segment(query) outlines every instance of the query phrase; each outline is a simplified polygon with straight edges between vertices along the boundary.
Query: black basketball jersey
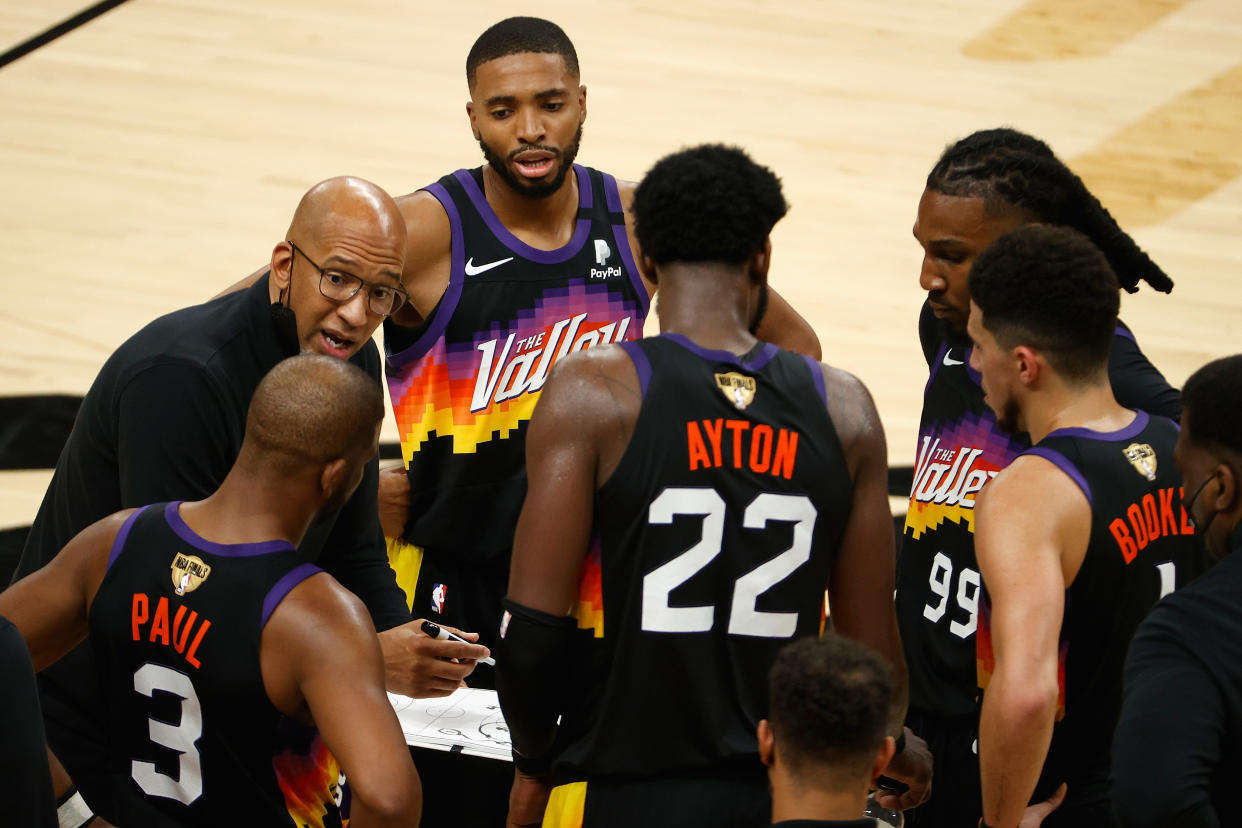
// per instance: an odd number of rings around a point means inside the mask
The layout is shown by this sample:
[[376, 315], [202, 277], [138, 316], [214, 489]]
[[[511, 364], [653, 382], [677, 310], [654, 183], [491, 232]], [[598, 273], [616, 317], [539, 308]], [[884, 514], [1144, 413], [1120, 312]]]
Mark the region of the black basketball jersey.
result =
[[997, 428], [995, 416], [984, 402], [979, 374], [969, 367], [970, 347], [943, 341], [934, 358], [925, 390], [916, 462], [897, 571], [897, 613], [910, 679], [910, 707], [947, 716], [968, 716], [977, 713], [977, 688], [975, 678], [975, 642], [981, 581], [973, 545], [975, 499], [981, 489], [1028, 445], [1025, 439], [1009, 435]]
[[794, 637], [818, 634], [823, 624], [824, 592], [850, 507], [852, 487], [840, 442], [827, 411], [822, 369], [817, 362], [764, 343], [745, 356], [703, 349], [680, 335], [665, 335], [622, 345], [635, 363], [644, 398], [631, 440], [613, 475], [596, 493], [594, 539], [581, 576], [571, 682], [561, 723], [556, 773], [565, 780], [720, 769], [739, 764], [763, 773], [757, 759], [756, 723], [767, 712], [766, 676], [778, 649]]
[[260, 636], [265, 623], [288, 591], [320, 570], [284, 541], [222, 546], [197, 536], [180, 517], [177, 502], [144, 507], [126, 520], [113, 545], [107, 571], [89, 613], [90, 646], [104, 697], [114, 775], [128, 779], [119, 804], [121, 824], [149, 826], [340, 826], [335, 796], [340, 771], [315, 730], [282, 716], [267, 699], [260, 668]]
[[481, 169], [457, 171], [426, 188], [444, 207], [451, 225], [451, 271], [446, 293], [422, 326], [412, 330], [386, 322], [387, 380], [411, 487], [411, 504], [405, 539], [433, 556], [444, 554], [465, 563], [508, 553], [525, 492], [525, 431], [538, 396], [555, 361], [583, 348], [640, 337], [650, 300], [632, 258], [616, 181], [605, 173], [575, 165], [580, 201], [574, 236], [566, 246], [549, 252], [528, 246], [504, 227], [484, 197]]
[[[1090, 505], [1093, 523], [1083, 564], [1066, 592], [1059, 656], [1060, 699], [1051, 745], [1033, 802], [1047, 798], [1061, 782], [1068, 782], [1070, 805], [1106, 796], [1112, 734], [1120, 708], [1124, 657], [1138, 624], [1158, 599], [1175, 588], [1177, 567], [1197, 559], [1193, 534], [1182, 505], [1181, 476], [1172, 459], [1178, 427], [1168, 420], [1138, 411], [1132, 424], [1109, 434], [1081, 428], [1064, 428], [1051, 433], [1024, 454], [1042, 457], [1058, 466], [1081, 488]], [[985, 597], [978, 638], [979, 684], [985, 691], [995, 664], [990, 631], [990, 607]]]
[[[973, 543], [975, 499], [981, 489], [1030, 444], [1027, 435], [1008, 435], [997, 428], [994, 415], [985, 403], [978, 373], [969, 368], [970, 341], [953, 333], [924, 306], [920, 321], [920, 339], [931, 370], [924, 392], [914, 474], [897, 567], [897, 615], [909, 672], [911, 708], [931, 715], [976, 718], [978, 709], [974, 638], [979, 615], [980, 581]], [[1129, 329], [1118, 320], [1109, 363], [1109, 380], [1119, 401], [1125, 406], [1176, 418], [1180, 399], [1143, 355]], [[1203, 560], [1179, 570], [1179, 586], [1203, 570]]]

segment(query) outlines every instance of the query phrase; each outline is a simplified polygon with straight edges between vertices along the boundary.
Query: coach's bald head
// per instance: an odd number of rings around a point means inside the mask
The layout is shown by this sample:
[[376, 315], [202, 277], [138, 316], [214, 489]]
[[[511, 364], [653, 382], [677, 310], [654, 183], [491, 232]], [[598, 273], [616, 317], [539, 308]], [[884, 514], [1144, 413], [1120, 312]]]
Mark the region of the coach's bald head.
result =
[[[373, 183], [354, 177], [344, 176], [324, 180], [310, 189], [300, 200], [285, 238], [273, 251], [269, 289], [272, 301], [287, 305], [295, 314], [300, 349], [343, 358], [356, 354], [383, 319], [369, 301], [375, 286], [400, 289], [406, 242], [406, 226], [398, 207], [389, 195]], [[357, 285], [360, 279], [364, 285], [348, 298], [330, 298], [323, 290], [343, 284]]]

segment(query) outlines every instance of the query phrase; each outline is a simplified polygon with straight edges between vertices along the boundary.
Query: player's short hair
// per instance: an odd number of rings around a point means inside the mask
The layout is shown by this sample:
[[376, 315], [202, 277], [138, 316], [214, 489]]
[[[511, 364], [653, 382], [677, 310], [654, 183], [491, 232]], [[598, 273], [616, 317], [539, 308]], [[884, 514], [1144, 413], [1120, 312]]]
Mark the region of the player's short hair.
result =
[[1045, 142], [1010, 127], [977, 131], [949, 146], [931, 170], [926, 181], [927, 189], [950, 196], [982, 197], [986, 208], [992, 216], [1014, 207], [1024, 211], [1031, 221], [1068, 226], [1086, 235], [1104, 254], [1125, 290], [1134, 293], [1140, 280], [1163, 292], [1171, 292], [1174, 283], [1118, 224], [1077, 175], [1058, 159]]
[[1070, 382], [1094, 379], [1106, 369], [1120, 303], [1117, 278], [1103, 255], [1085, 235], [1066, 227], [1034, 224], [1022, 226], [1001, 236], [976, 258], [969, 275], [969, 289], [973, 302], [982, 310], [984, 327], [1005, 347], [1028, 345], [1042, 351], [1054, 369]]
[[1242, 456], [1242, 425], [1239, 421], [1239, 413], [1242, 409], [1242, 353], [1212, 361], [1195, 371], [1186, 382], [1182, 392], [1183, 409], [1185, 413], [1186, 435], [1193, 442], [1202, 445], [1217, 445]]
[[780, 759], [795, 777], [819, 787], [829, 784], [842, 784], [867, 773], [883, 743], [895, 684], [892, 666], [863, 644], [829, 631], [821, 638], [802, 638], [782, 648], [769, 673], [770, 695], [769, 718]]
[[544, 19], [534, 17], [516, 16], [501, 21], [490, 27], [479, 36], [468, 53], [466, 64], [466, 73], [469, 89], [474, 87], [477, 69], [482, 63], [515, 54], [530, 53], [555, 54], [561, 56], [570, 75], [576, 79], [580, 77], [578, 59], [574, 46], [563, 30], [556, 24]]
[[285, 359], [270, 370], [258, 386], [249, 406], [244, 443], [274, 467], [287, 472], [309, 465], [329, 462], [365, 450], [383, 416], [383, 396], [378, 384], [362, 370], [346, 361], [322, 355], [305, 354]]
[[762, 248], [773, 227], [788, 210], [779, 179], [769, 168], [757, 164], [742, 149], [718, 144], [708, 144], [681, 150], [659, 160], [644, 177], [636, 189], [632, 207], [635, 218], [635, 231], [643, 253], [657, 263], [712, 261], [740, 263]]

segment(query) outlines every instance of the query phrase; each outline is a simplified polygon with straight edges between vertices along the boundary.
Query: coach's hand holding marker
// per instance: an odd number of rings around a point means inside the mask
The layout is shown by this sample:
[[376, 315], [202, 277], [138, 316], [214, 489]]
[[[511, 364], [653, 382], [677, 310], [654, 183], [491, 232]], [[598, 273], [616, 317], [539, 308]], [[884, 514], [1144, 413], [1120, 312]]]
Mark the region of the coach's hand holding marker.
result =
[[[424, 620], [421, 625], [421, 630], [430, 637], [441, 640], [450, 640], [462, 643], [471, 643], [460, 636], [430, 621]], [[477, 661], [495, 667], [495, 660], [489, 656], [477, 660]]]

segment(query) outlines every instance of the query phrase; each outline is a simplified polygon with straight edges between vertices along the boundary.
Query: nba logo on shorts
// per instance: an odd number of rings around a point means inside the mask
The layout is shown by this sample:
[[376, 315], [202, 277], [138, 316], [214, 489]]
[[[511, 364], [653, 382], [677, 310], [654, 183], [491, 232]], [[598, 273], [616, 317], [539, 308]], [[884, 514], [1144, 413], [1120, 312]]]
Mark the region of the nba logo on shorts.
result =
[[445, 584], [434, 584], [431, 598], [432, 600], [432, 607], [435, 612], [439, 614], [443, 613], [447, 588]]

